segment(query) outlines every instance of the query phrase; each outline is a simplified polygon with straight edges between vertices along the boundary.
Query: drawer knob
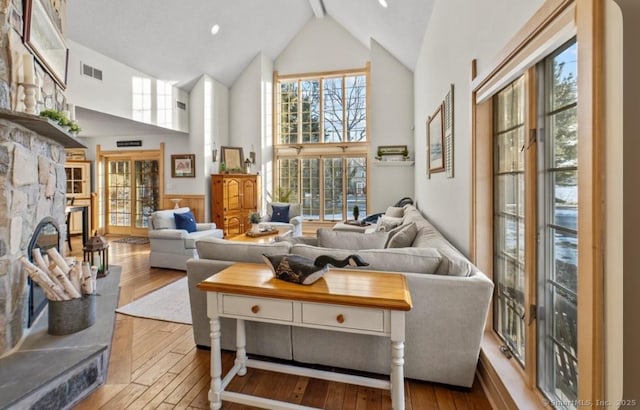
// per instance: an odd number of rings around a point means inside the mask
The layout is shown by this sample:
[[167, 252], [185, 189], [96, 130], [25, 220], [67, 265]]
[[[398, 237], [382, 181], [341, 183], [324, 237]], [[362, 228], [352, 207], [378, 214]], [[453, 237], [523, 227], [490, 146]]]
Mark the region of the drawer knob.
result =
[[340, 314], [336, 317], [336, 321], [341, 324], [344, 323], [344, 316], [341, 314]]
[[255, 314], [256, 314], [260, 311], [260, 307], [257, 305], [253, 305], [251, 308], [251, 312]]

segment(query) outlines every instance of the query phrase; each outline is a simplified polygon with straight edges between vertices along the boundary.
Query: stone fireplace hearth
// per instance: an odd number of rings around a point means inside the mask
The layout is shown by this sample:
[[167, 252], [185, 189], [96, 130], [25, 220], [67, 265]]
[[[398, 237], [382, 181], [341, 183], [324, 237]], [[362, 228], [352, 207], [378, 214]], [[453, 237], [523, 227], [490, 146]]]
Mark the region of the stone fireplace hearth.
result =
[[66, 181], [64, 166], [66, 156], [64, 147], [84, 147], [81, 143], [54, 124], [43, 118], [4, 110], [0, 110], [0, 358], [10, 352], [20, 341], [28, 327], [28, 311], [29, 289], [27, 285], [27, 276], [18, 259], [27, 253], [29, 242], [39, 221], [47, 217], [53, 218], [61, 229], [61, 244], [64, 244], [65, 223]]

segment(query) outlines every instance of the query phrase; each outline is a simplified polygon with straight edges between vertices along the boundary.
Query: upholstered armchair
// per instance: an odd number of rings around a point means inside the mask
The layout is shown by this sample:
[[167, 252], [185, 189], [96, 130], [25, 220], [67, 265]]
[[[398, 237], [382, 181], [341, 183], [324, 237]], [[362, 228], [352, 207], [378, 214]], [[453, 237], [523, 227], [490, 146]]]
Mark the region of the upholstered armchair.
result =
[[289, 228], [291, 232], [292, 236], [302, 236], [302, 209], [300, 203], [267, 202], [267, 214], [263, 218], [263, 223], [270, 225]]
[[196, 223], [192, 213], [188, 207], [156, 211], [152, 213], [148, 233], [150, 244], [150, 255], [149, 259], [151, 267], [159, 267], [186, 271], [186, 261], [190, 258], [198, 258], [195, 246], [195, 240], [212, 237], [217, 238], [223, 238], [223, 231], [216, 228], [215, 223]]

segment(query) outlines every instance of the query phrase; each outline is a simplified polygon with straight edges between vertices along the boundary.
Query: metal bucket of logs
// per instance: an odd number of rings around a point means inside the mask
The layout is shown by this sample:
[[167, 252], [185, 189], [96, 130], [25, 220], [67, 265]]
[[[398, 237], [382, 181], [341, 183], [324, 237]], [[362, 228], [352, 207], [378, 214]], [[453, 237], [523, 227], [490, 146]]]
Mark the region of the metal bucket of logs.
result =
[[86, 295], [79, 298], [63, 301], [49, 301], [48, 324], [48, 333], [52, 335], [65, 335], [77, 332], [93, 325], [96, 319], [96, 294]]
[[44, 254], [38, 247], [32, 250], [33, 263], [23, 256], [20, 259], [30, 278], [36, 282], [42, 289], [49, 302], [48, 323], [48, 333], [54, 335], [64, 335], [73, 333], [87, 328], [94, 324], [96, 319], [96, 283], [98, 267], [90, 266], [88, 262], [80, 262], [72, 258], [66, 259], [61, 256], [55, 248], [48, 248]]

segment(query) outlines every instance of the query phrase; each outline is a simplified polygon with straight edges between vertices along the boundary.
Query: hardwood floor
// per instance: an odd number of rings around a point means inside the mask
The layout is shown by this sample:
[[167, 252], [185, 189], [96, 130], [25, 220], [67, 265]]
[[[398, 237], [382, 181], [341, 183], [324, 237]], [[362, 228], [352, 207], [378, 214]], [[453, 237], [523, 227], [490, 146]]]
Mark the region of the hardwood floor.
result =
[[[111, 409], [208, 409], [209, 369], [209, 351], [196, 350], [190, 325], [178, 324], [117, 314], [106, 383], [74, 408], [80, 410]], [[234, 378], [228, 389], [294, 403], [328, 409], [391, 409], [389, 391], [253, 369], [249, 369], [246, 376]], [[150, 268], [148, 262], [149, 245], [114, 243], [115, 237], [108, 237], [110, 244], [110, 263], [122, 266], [119, 306], [124, 305], [184, 276], [185, 272], [163, 269]], [[490, 404], [476, 379], [471, 390], [414, 380], [406, 380], [405, 385], [406, 409], [411, 410], [436, 409], [491, 409]], [[232, 366], [233, 356], [228, 352], [223, 352], [223, 374]], [[81, 241], [76, 237], [72, 238], [73, 255], [82, 258]], [[251, 407], [223, 402], [223, 409], [251, 409]]]

